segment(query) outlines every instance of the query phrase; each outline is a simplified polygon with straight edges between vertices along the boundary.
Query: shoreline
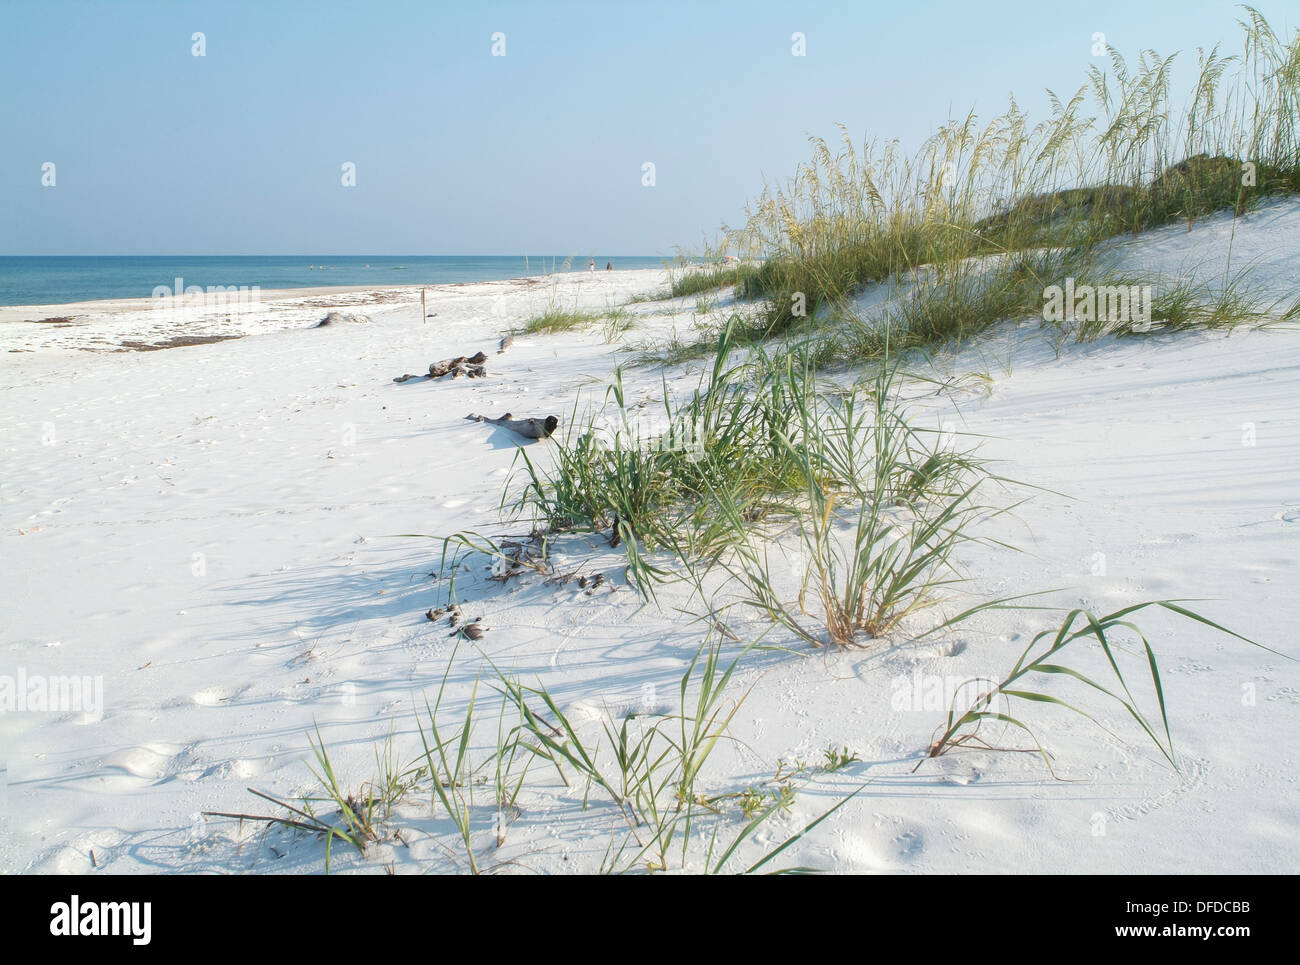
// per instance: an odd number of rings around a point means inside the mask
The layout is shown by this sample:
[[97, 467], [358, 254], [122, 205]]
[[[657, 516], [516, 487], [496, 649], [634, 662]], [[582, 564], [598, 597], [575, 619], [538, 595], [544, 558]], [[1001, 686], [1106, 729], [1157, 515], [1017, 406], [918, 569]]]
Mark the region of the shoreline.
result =
[[[420, 284], [315, 286], [294, 288], [258, 288], [262, 301], [298, 300], [329, 295], [347, 295], [356, 293], [406, 291], [418, 293], [422, 288], [429, 291], [480, 286], [520, 284], [533, 286], [578, 275], [580, 279], [649, 273], [664, 274], [664, 269], [640, 268], [605, 271], [519, 276], [514, 278]], [[156, 299], [150, 296], [137, 296], [129, 298], [113, 298], [63, 302], [11, 305], [0, 305], [0, 324], [24, 321], [41, 321], [37, 319], [21, 319], [7, 316], [60, 309], [81, 310], [79, 314], [104, 313], [112, 311], [148, 309]]]
[[[0, 308], [121, 301], [150, 296], [176, 285], [207, 290], [233, 288], [259, 289], [264, 294], [320, 289], [376, 289], [503, 281], [586, 272], [586, 263], [561, 265], [561, 260], [520, 256], [345, 256], [313, 258], [321, 267], [308, 266], [308, 256], [219, 256], [197, 255], [167, 256], [10, 256], [0, 256]], [[622, 270], [661, 269], [674, 262], [665, 256], [615, 256], [612, 261]], [[602, 255], [600, 268], [611, 261]], [[325, 261], [338, 261], [329, 268]]]
[[163, 347], [171, 339], [212, 340], [311, 327], [330, 310], [360, 310], [381, 316], [419, 301], [422, 289], [429, 299], [495, 290], [505, 295], [544, 291], [569, 298], [575, 290], [616, 290], [631, 281], [662, 284], [664, 269], [644, 268], [527, 276], [511, 279], [412, 285], [323, 286], [288, 289], [260, 289], [246, 293], [213, 294], [170, 300], [146, 296], [37, 305], [0, 306], [0, 353], [137, 350], [127, 342]]
[[[10, 315], [33, 314], [45, 311], [71, 312], [75, 314], [109, 313], [115, 311], [140, 310], [150, 308], [155, 300], [152, 296], [139, 296], [128, 298], [91, 299], [79, 301], [0, 306], [0, 324], [25, 321], [40, 322], [40, 319], [5, 317]], [[388, 291], [422, 287], [405, 285], [363, 286], [346, 285], [287, 289], [257, 289], [263, 301], [292, 300], [325, 295], [333, 293], [344, 294], [367, 291]]]

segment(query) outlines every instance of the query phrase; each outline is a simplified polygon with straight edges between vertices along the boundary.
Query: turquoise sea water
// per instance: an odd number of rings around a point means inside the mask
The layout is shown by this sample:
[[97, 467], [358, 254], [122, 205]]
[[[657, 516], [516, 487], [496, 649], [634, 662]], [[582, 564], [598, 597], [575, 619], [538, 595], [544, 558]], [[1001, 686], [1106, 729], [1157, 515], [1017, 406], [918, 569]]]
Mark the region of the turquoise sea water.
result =
[[[256, 286], [264, 290], [326, 286], [417, 285], [509, 279], [565, 270], [565, 256], [360, 256], [302, 255], [298, 256], [0, 256], [0, 305], [53, 304], [101, 299], [150, 297], [160, 285], [173, 289], [179, 277], [185, 286]], [[592, 257], [600, 271], [610, 262], [617, 269], [660, 268], [669, 259], [659, 256], [573, 256], [567, 270], [585, 272]]]

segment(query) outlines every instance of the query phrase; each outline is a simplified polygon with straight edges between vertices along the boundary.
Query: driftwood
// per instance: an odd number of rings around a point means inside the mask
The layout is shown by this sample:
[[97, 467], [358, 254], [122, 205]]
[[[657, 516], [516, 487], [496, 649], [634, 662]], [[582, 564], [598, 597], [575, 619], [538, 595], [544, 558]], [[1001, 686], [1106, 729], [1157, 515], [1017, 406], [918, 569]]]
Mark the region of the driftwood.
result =
[[490, 418], [480, 415], [471, 414], [465, 417], [470, 420], [500, 426], [526, 438], [541, 439], [549, 437], [559, 425], [559, 419], [553, 415], [540, 419], [536, 418], [514, 419], [511, 413], [507, 413], [502, 418]]
[[[463, 376], [470, 378], [478, 378], [486, 376], [486, 354], [480, 351], [473, 356], [461, 356], [431, 363], [426, 379], [437, 379], [449, 375], [455, 378]], [[408, 373], [392, 379], [399, 383], [421, 377]]]
[[462, 356], [451, 359], [447, 359], [432, 363], [429, 368], [429, 377], [434, 378], [439, 378], [448, 374], [456, 376], [465, 375], [472, 377], [480, 377], [486, 374], [484, 363], [488, 360], [486, 354], [480, 351], [470, 358]]
[[500, 340], [498, 352], [497, 354], [502, 354], [513, 345], [514, 341], [513, 336], [507, 335]]

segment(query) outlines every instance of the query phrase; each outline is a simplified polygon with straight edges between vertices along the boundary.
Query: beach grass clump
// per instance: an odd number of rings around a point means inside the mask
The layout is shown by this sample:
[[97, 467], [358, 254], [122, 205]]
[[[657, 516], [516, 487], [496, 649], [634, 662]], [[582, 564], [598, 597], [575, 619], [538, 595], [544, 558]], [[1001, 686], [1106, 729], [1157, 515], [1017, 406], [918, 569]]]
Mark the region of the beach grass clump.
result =
[[[897, 143], [868, 140], [857, 146], [842, 126], [839, 148], [812, 137], [812, 156], [784, 183], [768, 186], [747, 208], [744, 224], [726, 232], [726, 244], [760, 266], [741, 280], [737, 295], [764, 299], [772, 331], [803, 330], [821, 312], [841, 313], [854, 292], [926, 266], [940, 274], [974, 257], [1053, 247], [1090, 248], [1115, 235], [1198, 218], [1225, 209], [1241, 215], [1269, 194], [1300, 191], [1300, 30], [1289, 39], [1279, 38], [1259, 13], [1246, 6], [1243, 50], [1235, 56], [1200, 51], [1195, 86], [1184, 108], [1171, 92], [1173, 58], [1145, 51], [1132, 66], [1112, 49], [1107, 69], [1091, 68], [1087, 81], [1070, 98], [1051, 97], [1051, 114], [1034, 126], [1013, 98], [1006, 112], [983, 124], [973, 113], [944, 123], [914, 154], [905, 154]], [[951, 325], [931, 325], [935, 339], [944, 337]]]
[[737, 316], [721, 331], [713, 349], [713, 363], [691, 395], [677, 402], [666, 388], [659, 408], [627, 406], [621, 372], [617, 370], [600, 409], [579, 413], [576, 407], [563, 435], [553, 438], [553, 466], [547, 472], [524, 449], [519, 452], [525, 483], [515, 500], [516, 511], [531, 513], [546, 532], [561, 532], [572, 529], [610, 530], [611, 545], [622, 545], [628, 555], [630, 577], [643, 592], [674, 574], [662, 564], [650, 562], [652, 553], [677, 543], [684, 526], [695, 536], [717, 530], [716, 520], [710, 520], [710, 493], [722, 490], [735, 492], [752, 518], [763, 516], [790, 488], [791, 472], [774, 440], [788, 419], [784, 380], [771, 378], [771, 369], [761, 351], [736, 361], [743, 321]]
[[[493, 665], [493, 686], [501, 699], [495, 722], [482, 715], [477, 679], [462, 712], [448, 713], [442, 708], [456, 653], [450, 657], [435, 700], [417, 720], [421, 749], [411, 764], [399, 766], [392, 734], [376, 752], [379, 774], [354, 795], [344, 792], [319, 733], [309, 740], [319, 767], [311, 770], [323, 793], [294, 804], [253, 789], [252, 794], [279, 807], [283, 813], [266, 815], [211, 812], [205, 814], [281, 827], [325, 841], [325, 872], [329, 874], [334, 841], [348, 843], [364, 858], [382, 841], [411, 845], [393, 825], [397, 812], [408, 816], [421, 812], [448, 825], [428, 828], [439, 849], [463, 872], [486, 874], [518, 862], [506, 849], [513, 825], [525, 814], [519, 803], [582, 787], [582, 813], [610, 842], [599, 869], [601, 873], [657, 872], [673, 869], [715, 873], [760, 871], [856, 795], [851, 793], [775, 845], [766, 842], [746, 866], [734, 860], [770, 817], [789, 812], [801, 787], [820, 775], [842, 770], [859, 759], [845, 748], [828, 747], [824, 765], [778, 766], [775, 777], [736, 789], [720, 787], [707, 773], [710, 760], [749, 693], [734, 694], [733, 678], [749, 647], [740, 647], [725, 661], [720, 643], [707, 638], [681, 674], [677, 704], [616, 709], [605, 706], [596, 730], [569, 714], [543, 685], [528, 686]], [[617, 814], [622, 831], [589, 806], [593, 794], [606, 800]], [[321, 801], [336, 807], [334, 813], [317, 816]], [[493, 740], [484, 745], [483, 733], [492, 724]]]
[[602, 335], [606, 343], [612, 343], [634, 326], [636, 321], [636, 315], [624, 306], [615, 306], [606, 309], [600, 316]]
[[1035, 249], [973, 258], [942, 267], [922, 266], [891, 288], [884, 302], [866, 309], [847, 301], [833, 317], [806, 325], [802, 346], [817, 369], [865, 363], [876, 365], [886, 363], [891, 354], [923, 353], [940, 344], [955, 347], [972, 340], [1000, 321], [1042, 318], [1047, 287], [1068, 276], [1090, 277], [1111, 280], [1090, 248]]
[[769, 337], [770, 332], [762, 316], [751, 313], [745, 315], [733, 314], [724, 321], [714, 321], [716, 306], [706, 300], [697, 301], [696, 310], [688, 328], [682, 329], [674, 322], [667, 337], [656, 340], [647, 340], [633, 346], [629, 364], [638, 367], [653, 366], [670, 367], [715, 356], [721, 338], [726, 335], [731, 351], [756, 348]]
[[[1061, 707], [1106, 728], [1089, 712], [1045, 690], [1042, 683], [1050, 679], [1078, 683], [1124, 709], [1174, 770], [1178, 769], [1157, 657], [1143, 630], [1130, 619], [1131, 614], [1157, 607], [1275, 654], [1277, 652], [1230, 630], [1181, 605], [1180, 601], [1141, 602], [1100, 617], [1082, 609], [1071, 610], [1057, 627], [1036, 634], [1003, 680], [979, 693], [967, 708], [950, 707], [945, 721], [938, 729], [926, 756], [939, 757], [957, 748], [1006, 749], [993, 746], [982, 732], [989, 724], [1003, 723], [1026, 734], [1051, 771], [1051, 757], [1032, 729], [1009, 711], [1013, 701], [1025, 706], [1047, 704]], [[1100, 652], [1109, 671], [1108, 686], [1080, 669], [1072, 657], [1090, 644]], [[1150, 694], [1159, 718], [1142, 709], [1130, 686], [1134, 662], [1149, 675]], [[1130, 660], [1129, 637], [1141, 645], [1135, 662]], [[1131, 664], [1127, 675], [1120, 665]]]
[[[955, 552], [971, 538], [973, 523], [1003, 511], [976, 498], [995, 479], [969, 449], [957, 447], [955, 435], [918, 427], [902, 402], [898, 360], [879, 366], [875, 378], [846, 390], [823, 390], [808, 353], [798, 346], [773, 353], [758, 345], [742, 358], [733, 358], [737, 318], [718, 340], [711, 372], [689, 399], [674, 404], [665, 392], [663, 432], [600, 435], [597, 415], [570, 422], [581, 427], [558, 442], [549, 474], [521, 451], [526, 483], [515, 507], [533, 512], [544, 529], [610, 529], [610, 545], [625, 547], [630, 581], [648, 596], [660, 582], [687, 581], [704, 597], [733, 597], [718, 609], [740, 604], [784, 625], [811, 644], [846, 646], [889, 633], [902, 619], [939, 601], [942, 588], [958, 580]], [[771, 555], [784, 559], [780, 537], [797, 532], [802, 563], [794, 591], [772, 568]], [[618, 376], [607, 397], [615, 413], [626, 413]], [[810, 614], [824, 630], [807, 629]], [[726, 588], [705, 588], [720, 577]]]
[[670, 367], [709, 357], [714, 353], [717, 344], [718, 330], [696, 330], [693, 337], [683, 334], [674, 326], [668, 337], [656, 342], [647, 342], [635, 347], [628, 364], [635, 366], [651, 366]]
[[[789, 358], [788, 401], [791, 423], [773, 439], [783, 462], [793, 467], [796, 485], [777, 534], [760, 528], [726, 491], [717, 492], [713, 513], [732, 527], [731, 551], [717, 560], [741, 591], [741, 603], [783, 625], [812, 646], [851, 647], [885, 636], [906, 618], [941, 601], [944, 588], [964, 580], [956, 561], [957, 549], [976, 538], [974, 524], [1007, 511], [978, 499], [981, 490], [1002, 479], [993, 476], [971, 447], [961, 447], [955, 433], [920, 427], [899, 400], [897, 362], [881, 366], [869, 384], [837, 395], [817, 392], [815, 376], [805, 357]], [[782, 551], [777, 541], [794, 530], [799, 540], [794, 555]], [[782, 566], [796, 571], [795, 592], [781, 573]]]
[[637, 304], [658, 301], [664, 301], [673, 298], [671, 290], [666, 289], [655, 292], [641, 293], [635, 294], [628, 298], [625, 304]]
[[670, 297], [682, 297], [715, 292], [722, 288], [739, 286], [748, 290], [747, 282], [760, 270], [750, 265], [723, 265], [701, 266], [690, 265], [681, 267], [675, 272], [670, 272], [671, 276]]
[[602, 312], [572, 308], [566, 309], [552, 306], [541, 313], [530, 317], [524, 324], [522, 331], [527, 334], [549, 334], [573, 330], [602, 320]]
[[[972, 258], [941, 269], [927, 265], [893, 288], [883, 302], [864, 311], [847, 304], [837, 318], [808, 326], [805, 344], [817, 368], [887, 361], [891, 353], [927, 353], [937, 346], [958, 347], [973, 341], [995, 324], [1005, 321], [1035, 321], [1071, 339], [1089, 343], [1105, 336], [1147, 336], [1195, 329], [1228, 331], [1240, 325], [1259, 325], [1288, 318], [1295, 308], [1253, 293], [1250, 266], [1224, 278], [1204, 278], [1191, 271], [1170, 277], [1129, 272], [1118, 268], [1111, 252], [1096, 247], [1080, 246], [1035, 249]], [[1049, 312], [1052, 297], [1062, 298], [1062, 287], [1082, 300], [1068, 312]]]
[[606, 342], [612, 342], [635, 325], [636, 315], [625, 306], [611, 306], [603, 310], [585, 309], [574, 307], [562, 307], [553, 301], [544, 311], [529, 318], [519, 332], [525, 334], [551, 334], [570, 331], [599, 324], [602, 336]]
[[248, 789], [253, 795], [280, 808], [284, 813], [273, 815], [205, 811], [203, 815], [256, 822], [285, 828], [296, 835], [307, 834], [325, 842], [324, 862], [326, 873], [330, 871], [333, 846], [336, 841], [353, 847], [363, 856], [372, 844], [380, 839], [383, 824], [391, 817], [392, 809], [418, 781], [418, 777], [402, 771], [396, 766], [391, 732], [383, 747], [376, 746], [376, 758], [380, 775], [354, 792], [346, 792], [336, 775], [318, 726], [314, 735], [307, 738], [317, 765], [310, 770], [320, 789], [320, 793], [303, 795], [295, 805], [253, 788]]
[[910, 293], [890, 301], [856, 343], [859, 352], [869, 348], [871, 357], [879, 357], [887, 342], [899, 351], [942, 344], [960, 345], [984, 332], [990, 326], [1002, 320], [1042, 317], [1045, 290], [1053, 279], [1086, 272], [1087, 256], [1076, 250], [1055, 249], [1020, 252], [983, 259], [970, 259], [948, 267], [947, 271], [920, 273]]
[[1247, 270], [1238, 273], [1221, 286], [1184, 276], [1167, 285], [1157, 285], [1151, 314], [1158, 322], [1160, 331], [1179, 331], [1193, 328], [1229, 330], [1241, 324], [1256, 323], [1270, 318], [1274, 313], [1261, 297], [1251, 294]]
[[[511, 736], [540, 761], [551, 766], [566, 787], [580, 786], [603, 795], [617, 810], [626, 827], [623, 836], [614, 835], [602, 862], [601, 873], [686, 869], [693, 858], [706, 875], [727, 871], [738, 850], [772, 816], [789, 811], [798, 789], [795, 782], [842, 769], [858, 759], [854, 754], [829, 748], [824, 766], [779, 770], [773, 779], [756, 789], [752, 784], [742, 791], [713, 791], [706, 788], [705, 769], [719, 742], [728, 739], [730, 725], [750, 693], [730, 696], [730, 683], [750, 647], [743, 647], [725, 663], [719, 643], [707, 639], [690, 661], [680, 680], [677, 712], [642, 707], [622, 714], [605, 713], [596, 737], [588, 737], [544, 687], [529, 687], [501, 673], [500, 690], [517, 710], [521, 722]], [[744, 874], [758, 872], [856, 795], [855, 790], [741, 870]], [[745, 821], [720, 841], [719, 837], [737, 811]], [[798, 867], [784, 873], [812, 870]]]
[[[459, 648], [450, 655], [432, 707], [425, 696], [425, 719], [415, 716], [422, 749], [412, 762], [400, 765], [392, 732], [375, 751], [377, 774], [354, 794], [343, 791], [318, 729], [309, 741], [318, 766], [310, 770], [323, 793], [304, 795], [296, 805], [250, 788], [252, 794], [279, 807], [285, 813], [268, 815], [210, 812], [205, 814], [284, 827], [298, 834], [309, 834], [325, 841], [325, 872], [330, 872], [332, 844], [337, 840], [352, 845], [363, 858], [375, 844], [393, 839], [405, 844], [393, 823], [398, 808], [426, 803], [428, 817], [448, 819], [458, 847], [441, 849], [457, 862], [463, 854], [463, 869], [475, 875], [494, 869], [482, 860], [505, 843], [508, 826], [520, 813], [516, 803], [525, 786], [532, 755], [523, 751], [516, 728], [505, 728], [505, 715], [510, 702], [502, 700], [494, 745], [482, 749], [476, 735], [483, 723], [478, 701], [479, 681], [475, 681], [463, 714], [451, 716], [442, 711], [448, 682]], [[323, 804], [333, 804], [333, 814], [317, 814]]]
[[689, 846], [693, 820], [698, 820], [704, 804], [696, 788], [702, 769], [745, 699], [726, 700], [724, 693], [739, 663], [740, 655], [724, 666], [717, 645], [700, 648], [681, 679], [679, 714], [663, 713], [654, 708], [603, 719], [596, 739], [587, 738], [544, 687], [527, 687], [515, 678], [500, 676], [501, 692], [517, 711], [521, 722], [517, 730], [523, 746], [544, 763], [551, 765], [566, 788], [578, 783], [602, 792], [618, 811], [626, 825], [625, 837], [606, 854], [603, 870], [631, 869], [667, 870], [677, 839], [684, 850]]
[[1097, 292], [1096, 303], [1099, 308], [1077, 318], [1052, 322], [1061, 332], [1081, 342], [1089, 342], [1105, 336], [1126, 337], [1147, 337], [1196, 329], [1229, 331], [1241, 325], [1259, 325], [1286, 320], [1288, 310], [1283, 302], [1274, 303], [1252, 291], [1250, 266], [1224, 279], [1198, 278], [1193, 271], [1172, 277], [1110, 276], [1102, 285], [1090, 287]]

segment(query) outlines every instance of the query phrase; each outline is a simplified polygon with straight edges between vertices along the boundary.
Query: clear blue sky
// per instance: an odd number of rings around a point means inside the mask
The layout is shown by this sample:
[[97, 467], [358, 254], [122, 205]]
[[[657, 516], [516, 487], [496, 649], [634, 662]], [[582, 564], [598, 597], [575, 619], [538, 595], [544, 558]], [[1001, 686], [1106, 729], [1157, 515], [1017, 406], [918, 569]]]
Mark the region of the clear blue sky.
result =
[[[1083, 83], [1095, 31], [1132, 60], [1141, 48], [1184, 52], [1183, 68], [1194, 66], [1196, 46], [1239, 48], [1238, 6], [1223, 0], [828, 2], [497, 2], [277, 0], [246, 2], [5, 0], [0, 6], [0, 254], [510, 254], [532, 252], [668, 253], [740, 218], [743, 202], [808, 155], [806, 135], [834, 136], [837, 120], [854, 132], [916, 143], [953, 112], [1001, 113], [1011, 90], [1036, 120], [1044, 114], [1046, 87], [1063, 94]], [[1296, 0], [1257, 0], [1279, 34], [1300, 25]], [[344, 161], [357, 164], [356, 188], [339, 184]], [[56, 163], [56, 187], [41, 187], [41, 165]], [[506, 34], [506, 57], [490, 56], [494, 31]], [[806, 34], [807, 56], [790, 55], [794, 31]], [[206, 57], [191, 56], [191, 34], [206, 35]], [[644, 161], [656, 164], [656, 186], [640, 184]]]

